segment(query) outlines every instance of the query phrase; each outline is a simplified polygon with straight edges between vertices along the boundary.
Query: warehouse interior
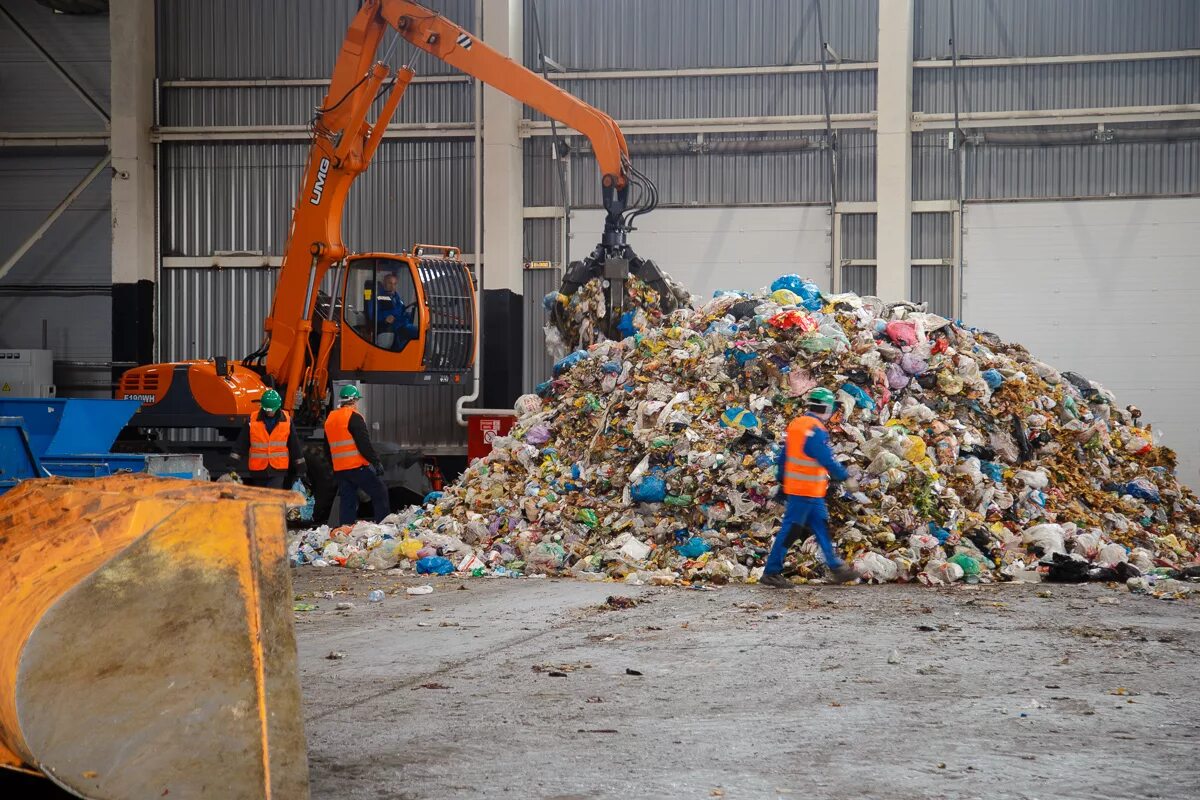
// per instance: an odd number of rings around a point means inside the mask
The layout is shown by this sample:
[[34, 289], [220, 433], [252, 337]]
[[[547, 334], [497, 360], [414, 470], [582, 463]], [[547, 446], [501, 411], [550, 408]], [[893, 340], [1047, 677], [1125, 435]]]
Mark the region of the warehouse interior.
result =
[[[481, 51], [485, 45], [617, 122], [631, 163], [655, 184], [656, 207], [632, 224], [627, 241], [703, 304], [725, 292], [755, 293], [794, 273], [831, 296], [909, 301], [967, 331], [987, 331], [1108, 390], [1174, 452], [1172, 481], [1200, 487], [1200, 430], [1193, 411], [1200, 370], [1188, 320], [1200, 301], [1200, 2], [1174, 0], [422, 0]], [[148, 402], [122, 390], [122, 375], [147, 365], [206, 362], [218, 371], [266, 353], [263, 322], [279, 315], [281, 270], [304, 198], [317, 118], [334, 110], [330, 75], [363, 9], [377, 0], [0, 0], [0, 366], [0, 419], [14, 414], [9, 399]], [[437, 244], [469, 276], [474, 350], [444, 376], [374, 382], [347, 368], [329, 376], [329, 400], [349, 382], [360, 389], [370, 436], [386, 459], [392, 513], [469, 476], [471, 423], [510, 417], [519, 398], [540, 395], [548, 405], [564, 370], [548, 314], [574, 262], [584, 261], [606, 234], [604, 167], [590, 136], [387, 30], [377, 55], [390, 73], [405, 64], [415, 73], [337, 220], [348, 254], [410, 253]], [[686, 597], [649, 586], [526, 584], [508, 602], [492, 582], [473, 599], [502, 618], [479, 645], [405, 627], [421, 600], [362, 619], [381, 573], [295, 575], [297, 610], [313, 596], [327, 618], [296, 616], [313, 797], [494, 797], [511, 790], [532, 797], [686, 796], [789, 797], [809, 778], [793, 764], [777, 774], [755, 747], [718, 745], [755, 716], [725, 707], [729, 728], [681, 725], [695, 755], [649, 747], [658, 715], [677, 714], [644, 688], [635, 724], [565, 723], [591, 744], [522, 739], [556, 764], [504, 772], [502, 761], [471, 739], [470, 717], [518, 715], [485, 685], [445, 671], [460, 662], [512, 674], [498, 651], [528, 649], [522, 629], [561, 646], [526, 659], [603, 661], [595, 637], [577, 659], [551, 609], [591, 608], [626, 596], [706, 626]], [[806, 608], [832, 603], [828, 663], [883, 659], [906, 646], [887, 631], [921, 624], [910, 604], [988, 618], [945, 593], [828, 600], [806, 588]], [[1079, 603], [1093, 628], [1176, 637], [1172, 658], [1194, 664], [1200, 633], [1187, 602], [1108, 609], [1079, 586], [1040, 603], [1036, 587], [986, 596], [1043, 622]], [[75, 436], [113, 428], [74, 452], [199, 452], [190, 476], [218, 478], [240, 417], [224, 410], [220, 429], [180, 426], [145, 437], [85, 405], [70, 405]], [[354, 760], [341, 745], [390, 667], [409, 658], [417, 694], [394, 707], [447, 738], [442, 756], [414, 735], [391, 743], [382, 710], [365, 722], [364, 749], [387, 766]], [[786, 730], [819, 751], [817, 719], [844, 740], [873, 719], [865, 709], [853, 722], [824, 720], [845, 697], [832, 685]], [[1137, 761], [1122, 796], [1148, 796], [1157, 775], [1183, 764], [1174, 739], [1154, 755], [1112, 744], [1107, 756]], [[898, 796], [1000, 796], [998, 784], [938, 784], [949, 754], [927, 774], [897, 772]], [[741, 586], [720, 601], [776, 636], [799, 612]], [[700, 647], [713, 684], [681, 667], [716, 707], [722, 647], [755, 648], [745, 626], [719, 632], [716, 621]], [[473, 565], [437, 582], [428, 620], [478, 626], [467, 595], [445, 600]], [[1025, 775], [1006, 797], [1032, 797], [1040, 779], [1089, 786], [1093, 764], [1080, 757]], [[848, 797], [854, 784], [882, 791], [888, 782], [859, 772], [837, 755], [815, 793]], [[612, 727], [633, 738], [611, 746], [631, 777], [610, 780], [586, 760]], [[1021, 626], [1008, 619], [985, 647], [1019, 674]], [[336, 693], [345, 655], [372, 678], [346, 678], [353, 713], [309, 692]], [[583, 689], [547, 695], [528, 687], [527, 710], [593, 702]], [[666, 676], [677, 641], [632, 650]], [[1181, 669], [1164, 676], [1156, 694], [1176, 696], [1199, 687]], [[11, 747], [10, 699], [0, 696], [0, 767]], [[338, 296], [341, 267], [308, 284], [308, 295]], [[865, 657], [853, 647], [855, 624], [885, 642]], [[637, 631], [679, 627], [639, 608]], [[896, 676], [877, 664], [854, 680], [888, 685]], [[576, 627], [570, 634], [622, 636], [611, 614], [598, 630]], [[763, 672], [773, 682], [799, 681], [771, 657]], [[471, 780], [468, 762], [500, 770], [494, 782]], [[454, 687], [440, 711], [420, 686]], [[983, 670], [987, 656], [976, 651], [970, 664], [937, 669]], [[754, 669], [743, 649], [730, 651], [729, 664]], [[1112, 687], [1099, 653], [1091, 677]], [[1004, 678], [1055, 684], [1049, 672]], [[1086, 721], [1062, 724], [1078, 746]], [[1196, 562], [1185, 541], [1172, 568]], [[948, 751], [966, 733], [935, 733]], [[904, 700], [915, 715], [936, 693]], [[788, 647], [799, 647], [813, 629], [797, 627]], [[1007, 768], [994, 758], [978, 768], [994, 776]], [[0, 663], [0, 695], [16, 686]], [[676, 758], [656, 776], [647, 759]], [[27, 418], [24, 449], [41, 435]], [[1018, 734], [987, 728], [997, 742]]]

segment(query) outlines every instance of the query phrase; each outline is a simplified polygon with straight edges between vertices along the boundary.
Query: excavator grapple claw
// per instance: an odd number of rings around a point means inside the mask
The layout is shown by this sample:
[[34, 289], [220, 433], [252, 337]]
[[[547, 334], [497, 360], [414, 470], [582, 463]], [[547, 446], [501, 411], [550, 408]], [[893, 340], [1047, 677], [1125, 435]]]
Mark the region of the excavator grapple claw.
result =
[[26, 480], [0, 500], [0, 767], [39, 771], [78, 797], [114, 800], [157, 797], [292, 800], [309, 796], [292, 615], [293, 600], [285, 550], [285, 508], [299, 497], [281, 491], [133, 475], [96, 479]]

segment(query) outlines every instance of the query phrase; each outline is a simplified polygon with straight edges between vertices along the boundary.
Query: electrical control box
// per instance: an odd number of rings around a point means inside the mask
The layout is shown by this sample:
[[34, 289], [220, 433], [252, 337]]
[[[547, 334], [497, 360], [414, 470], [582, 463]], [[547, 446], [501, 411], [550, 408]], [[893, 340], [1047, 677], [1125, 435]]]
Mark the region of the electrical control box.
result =
[[0, 349], [0, 398], [9, 397], [46, 398], [57, 396], [53, 380], [53, 352], [49, 350], [8, 350]]

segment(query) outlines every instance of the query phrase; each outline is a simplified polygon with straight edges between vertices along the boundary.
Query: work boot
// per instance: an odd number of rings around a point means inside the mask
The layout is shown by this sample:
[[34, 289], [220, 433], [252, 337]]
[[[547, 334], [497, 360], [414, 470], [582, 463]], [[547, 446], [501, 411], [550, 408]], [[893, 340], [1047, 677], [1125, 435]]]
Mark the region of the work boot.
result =
[[771, 588], [784, 589], [790, 589], [794, 588], [794, 584], [780, 573], [764, 575], [759, 579], [758, 583]]
[[847, 583], [855, 580], [859, 577], [856, 571], [849, 564], [843, 563], [831, 570], [831, 583], [840, 584]]

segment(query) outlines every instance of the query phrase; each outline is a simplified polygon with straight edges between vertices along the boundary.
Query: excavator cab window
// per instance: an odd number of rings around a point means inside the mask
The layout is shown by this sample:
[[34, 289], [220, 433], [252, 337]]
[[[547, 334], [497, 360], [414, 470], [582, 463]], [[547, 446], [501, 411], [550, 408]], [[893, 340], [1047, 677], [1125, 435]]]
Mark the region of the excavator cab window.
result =
[[419, 337], [420, 316], [417, 307], [417, 294], [409, 265], [406, 261], [381, 258], [352, 259], [348, 264], [344, 304], [344, 319], [347, 329], [377, 348], [399, 353]]

